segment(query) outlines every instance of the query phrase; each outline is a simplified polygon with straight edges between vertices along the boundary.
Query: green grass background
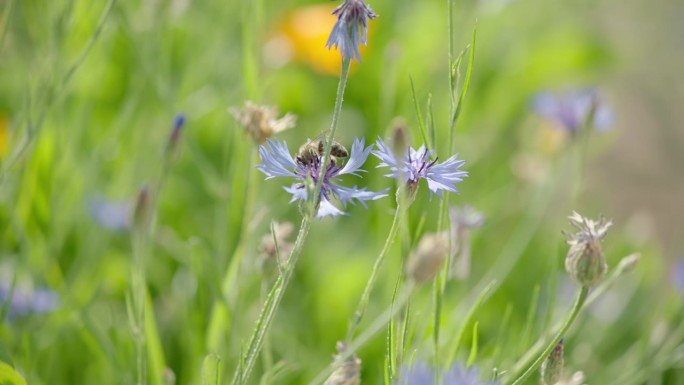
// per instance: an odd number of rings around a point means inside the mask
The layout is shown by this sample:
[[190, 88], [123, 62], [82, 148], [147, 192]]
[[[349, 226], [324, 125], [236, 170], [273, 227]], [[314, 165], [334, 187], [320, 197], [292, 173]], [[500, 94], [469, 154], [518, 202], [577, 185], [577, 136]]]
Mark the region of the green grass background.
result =
[[[175, 113], [187, 113], [181, 153], [161, 193], [152, 246], [144, 267], [165, 364], [178, 384], [202, 384], [202, 363], [209, 350], [207, 336], [212, 307], [221, 297], [220, 283], [248, 223], [255, 226], [243, 249], [245, 261], [235, 292], [230, 294], [229, 320], [216, 352], [221, 358], [223, 384], [231, 377], [270, 283], [255, 270], [258, 242], [272, 220], [299, 223], [300, 213], [276, 180], [264, 181], [259, 173], [252, 198], [245, 197], [255, 147], [226, 110], [250, 98], [299, 115], [297, 127], [279, 136], [294, 147], [328, 128], [338, 79], [295, 60], [277, 69], [265, 62], [262, 49], [280, 19], [312, 1], [169, 1], [1, 0], [0, 7], [0, 116], [7, 124], [0, 190], [0, 264], [12, 277], [54, 290], [62, 299], [58, 311], [4, 321], [0, 328], [0, 345], [4, 358], [31, 384], [127, 384], [135, 382], [135, 350], [125, 303], [130, 284], [132, 249], [129, 234], [99, 228], [88, 215], [87, 199], [102, 195], [114, 200], [133, 200], [142, 184], [154, 185], [162, 168], [163, 151]], [[565, 343], [569, 370], [584, 370], [590, 384], [683, 384], [681, 337], [671, 332], [682, 323], [681, 297], [666, 279], [682, 245], [674, 210], [681, 201], [681, 129], [677, 130], [682, 88], [668, 81], [681, 61], [682, 29], [674, 15], [684, 12], [674, 1], [488, 1], [456, 1], [454, 41], [457, 52], [466, 47], [477, 25], [477, 48], [469, 93], [455, 133], [456, 147], [470, 174], [450, 203], [473, 205], [487, 215], [484, 228], [473, 231], [473, 270], [468, 280], [447, 282], [441, 322], [443, 341], [454, 337], [479, 287], [493, 277], [501, 285], [472, 318], [479, 323], [477, 364], [486, 377], [494, 367], [505, 371], [571, 304], [559, 294], [567, 279], [562, 265], [566, 249], [560, 232], [573, 208], [590, 217], [603, 213], [617, 220], [604, 245], [610, 267], [631, 252], [644, 253], [637, 271], [622, 278], [597, 306], [610, 317], [584, 312]], [[343, 338], [372, 266], [391, 224], [394, 200], [387, 198], [364, 207], [348, 207], [351, 216], [315, 222], [251, 383], [305, 384], [330, 363], [336, 341]], [[369, 3], [381, 17], [371, 23], [371, 41], [347, 86], [338, 137], [349, 146], [356, 135], [369, 141], [388, 134], [392, 118], [403, 116], [411, 129], [414, 146], [421, 143], [408, 79], [413, 78], [421, 109], [431, 94], [438, 138], [446, 139], [449, 105], [446, 1], [375, 0]], [[612, 132], [591, 136], [586, 147], [581, 187], [564, 163], [571, 144], [550, 153], [538, 146], [543, 123], [529, 111], [529, 99], [538, 90], [588, 85], [601, 87], [616, 110], [617, 122]], [[411, 299], [415, 333], [411, 346], [417, 360], [431, 362], [432, 286], [426, 284]], [[404, 250], [397, 241], [381, 271], [362, 329], [389, 306]], [[362, 347], [363, 383], [381, 383], [385, 351], [385, 331]], [[409, 213], [411, 229], [436, 230], [439, 204], [423, 187]], [[514, 163], [522, 155], [535, 155], [549, 172], [534, 184], [516, 177]], [[391, 186], [370, 158], [362, 183], [376, 190]], [[471, 323], [457, 357], [464, 362], [470, 353]], [[278, 362], [285, 369], [276, 380], [262, 375]], [[652, 357], [665, 341], [674, 345], [661, 361]], [[632, 174], [630, 163], [643, 158], [648, 167]], [[506, 274], [497, 274], [497, 268], [516, 262]], [[439, 156], [446, 160], [446, 145], [436, 145]], [[247, 200], [253, 199], [253, 210], [245, 210]]]

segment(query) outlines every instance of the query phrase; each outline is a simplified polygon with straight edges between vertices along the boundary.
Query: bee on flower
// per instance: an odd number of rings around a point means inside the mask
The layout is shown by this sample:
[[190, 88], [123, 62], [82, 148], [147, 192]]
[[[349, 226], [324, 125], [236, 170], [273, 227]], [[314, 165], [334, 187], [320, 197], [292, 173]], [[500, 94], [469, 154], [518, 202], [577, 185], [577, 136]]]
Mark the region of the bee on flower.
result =
[[[294, 178], [297, 182], [284, 189], [293, 196], [290, 202], [299, 201], [304, 202], [309, 199], [310, 190], [307, 186], [307, 179], [317, 184], [323, 162], [323, 154], [318, 145], [312, 147], [306, 145], [302, 147], [307, 150], [306, 154], [299, 153], [294, 156], [291, 155], [286, 142], [281, 142], [276, 139], [268, 139], [266, 145], [260, 145], [259, 154], [262, 164], [258, 165], [257, 169], [266, 175], [268, 180], [275, 177], [287, 177]], [[374, 146], [365, 147], [365, 140], [356, 138], [353, 144], [348, 159], [345, 164], [341, 159], [329, 162], [320, 182], [320, 199], [315, 204], [317, 208], [317, 218], [328, 216], [333, 217], [346, 214], [331, 203], [332, 198], [337, 198], [344, 205], [357, 202], [366, 207], [366, 201], [379, 199], [386, 196], [388, 189], [378, 192], [369, 191], [365, 188], [354, 187], [344, 187], [339, 184], [339, 177], [343, 175], [351, 175], [360, 176], [359, 172], [365, 172], [359, 168], [365, 163]]]

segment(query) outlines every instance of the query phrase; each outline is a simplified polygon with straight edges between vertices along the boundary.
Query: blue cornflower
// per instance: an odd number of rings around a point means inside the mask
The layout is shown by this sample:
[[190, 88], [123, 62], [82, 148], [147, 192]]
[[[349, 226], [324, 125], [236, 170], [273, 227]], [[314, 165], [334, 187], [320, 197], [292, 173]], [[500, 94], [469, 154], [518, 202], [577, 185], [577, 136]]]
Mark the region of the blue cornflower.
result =
[[677, 260], [674, 264], [671, 274], [671, 280], [674, 287], [680, 292], [684, 293], [684, 258]]
[[96, 197], [89, 200], [88, 203], [89, 214], [96, 223], [102, 227], [110, 230], [121, 231], [129, 229], [131, 226], [131, 216], [132, 206], [130, 202], [124, 201], [112, 201], [102, 197]]
[[442, 199], [442, 190], [459, 193], [455, 185], [462, 182], [462, 178], [468, 176], [468, 172], [460, 170], [466, 161], [457, 159], [457, 154], [438, 164], [438, 159], [430, 160], [432, 152], [423, 145], [417, 151], [410, 146], [405, 153], [402, 160], [398, 161], [394, 153], [380, 137], [375, 144], [379, 148], [371, 153], [377, 157], [383, 162], [377, 167], [390, 167], [391, 173], [386, 176], [395, 178], [406, 183], [410, 199], [414, 197], [418, 187], [418, 183], [421, 178], [427, 180], [430, 191]]
[[354, 60], [361, 61], [359, 46], [361, 44], [367, 45], [367, 31], [368, 29], [367, 20], [377, 17], [373, 10], [362, 0], [344, 0], [344, 2], [331, 13], [339, 18], [333, 28], [326, 44], [329, 49], [333, 47], [338, 48], [343, 58]]
[[59, 305], [59, 298], [56, 293], [46, 289], [33, 289], [24, 285], [17, 285], [12, 292], [10, 285], [6, 280], [0, 283], [0, 306], [4, 306], [4, 303], [9, 300], [8, 313], [8, 317], [12, 319], [32, 314], [46, 313], [55, 310]]
[[[455, 363], [444, 376], [442, 380], [442, 385], [493, 385], [497, 382], [482, 381], [479, 377], [479, 372], [476, 367], [466, 368], [461, 363]], [[435, 383], [433, 370], [422, 364], [418, 363], [410, 368], [405, 370], [400, 379], [397, 385], [432, 385]]]
[[[348, 202], [354, 204], [356, 200], [366, 208], [365, 201], [378, 199], [387, 196], [388, 189], [378, 192], [367, 191], [367, 188], [344, 187], [337, 184], [338, 177], [347, 174], [359, 176], [357, 172], [364, 172], [361, 167], [371, 152], [373, 146], [364, 147], [365, 140], [356, 138], [354, 141], [348, 161], [343, 166], [332, 158], [325, 172], [321, 186], [321, 193], [317, 218], [345, 214], [329, 201], [336, 196], [345, 207]], [[319, 173], [323, 159], [323, 155], [317, 154], [311, 159], [304, 159], [299, 156], [292, 158], [286, 142], [281, 142], [276, 139], [267, 139], [267, 146], [261, 145], [259, 149], [259, 154], [262, 164], [257, 166], [257, 169], [264, 173], [268, 179], [275, 177], [293, 177], [300, 182], [284, 189], [293, 196], [290, 202], [308, 200], [308, 191], [304, 182], [310, 177], [316, 184], [319, 177]]]
[[594, 114], [591, 123], [596, 131], [605, 131], [609, 129], [614, 120], [614, 116], [613, 112], [601, 99], [597, 91], [593, 89], [586, 89], [584, 90], [570, 90], [560, 94], [549, 92], [541, 92], [536, 95], [532, 102], [532, 108], [540, 116], [553, 122], [561, 128], [569, 133], [574, 134], [578, 132], [586, 122], [589, 117], [590, 112], [594, 109]]

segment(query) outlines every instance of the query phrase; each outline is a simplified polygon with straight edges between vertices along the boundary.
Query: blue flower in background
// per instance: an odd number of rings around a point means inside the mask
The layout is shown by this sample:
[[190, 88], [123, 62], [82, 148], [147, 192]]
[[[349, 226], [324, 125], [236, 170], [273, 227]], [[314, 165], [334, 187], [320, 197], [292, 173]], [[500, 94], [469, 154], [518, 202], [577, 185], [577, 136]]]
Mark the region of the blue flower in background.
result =
[[59, 305], [59, 298], [56, 293], [46, 289], [34, 289], [21, 285], [17, 285], [12, 292], [10, 282], [3, 280], [0, 284], [0, 303], [4, 306], [7, 301], [9, 301], [8, 312], [8, 317], [12, 319], [33, 314], [47, 313], [56, 309]]
[[367, 45], [367, 31], [368, 27], [367, 23], [368, 19], [373, 19], [377, 16], [370, 7], [362, 0], [344, 0], [344, 2], [333, 11], [333, 14], [339, 18], [333, 28], [326, 44], [329, 49], [333, 47], [338, 48], [342, 56], [347, 59], [361, 61], [359, 46], [361, 44]]
[[[372, 146], [365, 147], [364, 139], [354, 139], [348, 161], [342, 166], [332, 158], [325, 172], [321, 186], [321, 197], [317, 217], [334, 216], [345, 214], [329, 201], [336, 196], [345, 207], [348, 202], [354, 204], [356, 200], [365, 207], [368, 200], [375, 200], [387, 196], [388, 189], [378, 192], [367, 191], [366, 188], [344, 187], [337, 184], [339, 176], [347, 174], [358, 176], [357, 172], [364, 172], [360, 168], [371, 152]], [[259, 149], [259, 157], [263, 163], [256, 168], [266, 175], [268, 179], [276, 177], [292, 177], [300, 181], [289, 187], [285, 187], [286, 191], [293, 195], [290, 202], [299, 201], [305, 201], [308, 197], [308, 192], [304, 182], [310, 177], [313, 181], [317, 182], [323, 158], [320, 154], [316, 154], [313, 158], [305, 160], [298, 156], [293, 159], [290, 154], [287, 144], [276, 139], [267, 139], [267, 146], [261, 145]]]
[[542, 92], [538, 93], [534, 98], [532, 102], [532, 109], [539, 115], [546, 119], [550, 120], [562, 129], [572, 134], [577, 133], [583, 126], [586, 122], [593, 107], [594, 113], [591, 123], [596, 131], [607, 131], [614, 122], [614, 115], [612, 110], [604, 103], [596, 90], [592, 89], [586, 89], [584, 90], [570, 90], [562, 93]]
[[684, 258], [682, 258], [677, 260], [674, 264], [671, 275], [671, 279], [672, 283], [676, 289], [682, 293], [684, 293]]
[[423, 144], [417, 151], [410, 146], [400, 162], [394, 153], [380, 137], [375, 144], [379, 148], [371, 153], [377, 157], [383, 162], [377, 167], [390, 167], [391, 173], [386, 176], [395, 178], [401, 182], [408, 184], [409, 193], [414, 197], [420, 178], [425, 179], [431, 192], [442, 198], [442, 191], [460, 193], [455, 185], [462, 182], [462, 178], [468, 176], [468, 172], [460, 170], [466, 161], [457, 159], [458, 153], [442, 163], [437, 163], [438, 159], [431, 160], [432, 151], [428, 150]]
[[129, 229], [131, 226], [131, 211], [132, 207], [130, 202], [121, 202], [111, 201], [101, 197], [97, 197], [89, 200], [88, 205], [89, 213], [92, 218], [97, 224], [106, 229], [117, 231], [121, 231]]
[[[444, 376], [442, 380], [442, 385], [493, 385], [497, 382], [484, 381], [480, 380], [479, 371], [476, 367], [466, 368], [461, 363], [455, 363]], [[433, 370], [422, 364], [418, 363], [408, 369], [405, 369], [399, 381], [396, 385], [434, 385], [434, 374]]]

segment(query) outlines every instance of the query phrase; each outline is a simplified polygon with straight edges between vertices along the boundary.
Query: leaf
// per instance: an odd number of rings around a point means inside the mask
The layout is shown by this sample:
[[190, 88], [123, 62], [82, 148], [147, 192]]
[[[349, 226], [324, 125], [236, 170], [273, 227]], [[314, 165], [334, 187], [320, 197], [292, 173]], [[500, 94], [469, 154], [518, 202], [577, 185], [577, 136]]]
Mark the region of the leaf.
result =
[[26, 385], [24, 378], [15, 371], [11, 366], [4, 362], [0, 362], [0, 385]]
[[210, 353], [204, 357], [202, 368], [202, 385], [218, 385], [220, 382], [221, 360], [220, 356], [214, 353]]

